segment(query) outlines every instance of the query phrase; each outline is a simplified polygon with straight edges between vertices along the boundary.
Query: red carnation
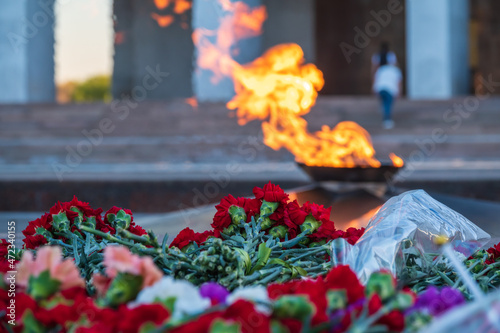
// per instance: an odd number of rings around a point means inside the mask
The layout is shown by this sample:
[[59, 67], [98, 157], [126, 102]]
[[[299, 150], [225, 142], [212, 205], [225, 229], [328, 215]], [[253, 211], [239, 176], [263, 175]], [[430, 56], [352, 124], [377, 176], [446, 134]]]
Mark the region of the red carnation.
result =
[[83, 202], [78, 200], [76, 196], [74, 196], [72, 200], [70, 202], [64, 203], [63, 202], [63, 207], [67, 210], [71, 210], [73, 207], [78, 209], [85, 216], [95, 216], [99, 215], [100, 216], [102, 212], [102, 209], [100, 208], [96, 210], [92, 209], [89, 203]]
[[356, 275], [349, 267], [350, 266], [341, 265], [332, 269], [328, 274], [325, 279], [325, 284], [327, 289], [340, 290], [346, 290], [347, 294], [348, 302], [352, 304], [353, 303], [363, 298], [364, 298], [364, 287], [360, 283]]
[[25, 237], [24, 241], [23, 239], [25, 249], [35, 249], [42, 245], [48, 243], [44, 236], [40, 235], [36, 235], [36, 230], [39, 228], [43, 228], [49, 231], [52, 231], [52, 215], [45, 213], [44, 215], [37, 219], [33, 221], [29, 222], [28, 226], [22, 232]]
[[327, 210], [323, 205], [319, 205], [314, 203], [307, 202], [302, 206], [302, 210], [308, 214], [310, 214], [318, 221], [323, 223], [330, 222], [331, 207], [330, 206]]
[[49, 213], [51, 215], [56, 215], [62, 212], [63, 212], [67, 215], [66, 216], [70, 222], [74, 222], [75, 218], [76, 218], [80, 215], [76, 212], [71, 210], [67, 203], [57, 202], [54, 206], [50, 208]]
[[188, 228], [186, 228], [179, 232], [179, 233], [170, 245], [170, 247], [174, 247], [174, 246], [180, 249], [181, 249], [190, 244], [190, 243], [195, 241], [195, 233], [192, 229]]
[[[399, 311], [394, 310], [380, 318], [377, 322], [378, 324], [386, 326], [388, 329], [388, 331], [395, 332], [402, 332], [405, 327], [405, 322], [404, 315]], [[368, 304], [369, 314], [372, 315], [379, 311], [383, 305], [379, 295], [374, 293], [370, 299]]]
[[343, 237], [344, 233], [343, 231], [337, 230], [335, 228], [335, 224], [331, 221], [327, 221], [320, 226], [317, 231], [310, 235], [309, 234], [309, 239], [311, 239], [311, 241], [316, 242], [323, 240], [327, 242], [334, 239]]
[[221, 199], [220, 204], [216, 206], [217, 212], [214, 217], [211, 226], [216, 230], [222, 231], [229, 226], [232, 222], [231, 217], [229, 213], [229, 208], [232, 206], [237, 206], [245, 209], [246, 200], [248, 199], [243, 198], [236, 198], [231, 195], [229, 195]]
[[202, 233], [195, 233], [194, 237], [194, 241], [199, 245], [200, 245], [206, 241], [209, 237], [213, 237], [218, 238], [220, 237], [220, 233], [218, 231], [214, 231], [210, 230], [211, 231], [206, 231]]
[[256, 311], [253, 303], [243, 300], [238, 300], [227, 308], [222, 315], [223, 319], [235, 321], [241, 324], [242, 333], [253, 333], [255, 332], [270, 333], [270, 319], [268, 316]]
[[346, 239], [349, 244], [354, 245], [364, 233], [365, 229], [366, 228], [357, 229], [352, 227], [347, 229], [343, 237], [344, 238]]
[[132, 333], [139, 332], [142, 326], [147, 323], [152, 323], [156, 325], [159, 325], [165, 322], [169, 317], [169, 313], [163, 305], [159, 304], [145, 304], [133, 308], [129, 308], [124, 306], [120, 307], [121, 319], [118, 323], [115, 331], [127, 333]]
[[257, 199], [245, 198], [244, 199], [244, 204], [243, 208], [244, 208], [247, 215], [247, 222], [250, 222], [252, 217], [255, 217], [259, 215], [261, 206], [261, 201]]
[[104, 220], [103, 224], [100, 224], [98, 230], [105, 232], [109, 231], [115, 235], [116, 231], [112, 226], [108, 219], [108, 214], [112, 214], [116, 215], [120, 210], [122, 210], [131, 217], [131, 221], [130, 225], [127, 230], [133, 234], [140, 236], [148, 234], [141, 226], [135, 224], [132, 211], [130, 209], [126, 209], [114, 206], [105, 213]]
[[262, 189], [258, 187], [254, 187], [253, 192], [257, 200], [264, 200], [267, 202], [275, 202], [280, 203], [274, 213], [269, 216], [270, 219], [277, 221], [281, 224], [283, 220], [286, 206], [289, 199], [289, 195], [284, 192], [280, 187], [269, 182]]
[[298, 203], [297, 200], [295, 200], [287, 204], [284, 214], [284, 223], [290, 228], [296, 228], [303, 224], [306, 217], [307, 217], [308, 213], [303, 210]]
[[174, 247], [181, 249], [193, 242], [195, 242], [198, 246], [205, 242], [209, 237], [218, 237], [220, 233], [212, 231], [206, 231], [202, 233], [195, 233], [191, 228], [186, 228], [179, 232], [179, 233], [169, 246]]
[[194, 332], [199, 333], [208, 333], [213, 321], [220, 318], [223, 312], [212, 312], [201, 316], [195, 320], [186, 323], [178, 327], [171, 329], [170, 333], [190, 333]]
[[281, 319], [279, 320], [280, 324], [287, 328], [288, 330], [288, 332], [303, 332], [303, 325], [301, 321], [297, 319], [289, 318], [284, 318], [286, 319]]
[[289, 195], [282, 190], [279, 185], [275, 185], [270, 182], [265, 185], [262, 189], [258, 187], [254, 187], [253, 192], [256, 198], [260, 200], [264, 200], [268, 202], [277, 202], [286, 205], [289, 199]]
[[308, 296], [309, 300], [315, 307], [315, 312], [311, 322], [314, 325], [327, 321], [328, 317], [326, 312], [327, 308], [326, 289], [325, 283], [321, 277], [320, 277], [315, 280], [310, 279], [291, 281], [280, 284], [273, 284], [267, 287], [270, 299], [276, 299], [284, 295], [303, 295]]
[[0, 244], [0, 273], [4, 273], [11, 270], [10, 264], [7, 257], [8, 251], [8, 246], [11, 245], [6, 239], [1, 239]]
[[115, 206], [114, 206], [111, 208], [105, 213], [104, 220], [105, 223], [109, 223], [108, 219], [108, 215], [111, 214], [112, 214], [116, 215], [120, 210], [124, 210], [125, 213], [131, 216], [131, 221], [133, 221], [133, 214], [131, 210], [130, 209], [126, 209]]

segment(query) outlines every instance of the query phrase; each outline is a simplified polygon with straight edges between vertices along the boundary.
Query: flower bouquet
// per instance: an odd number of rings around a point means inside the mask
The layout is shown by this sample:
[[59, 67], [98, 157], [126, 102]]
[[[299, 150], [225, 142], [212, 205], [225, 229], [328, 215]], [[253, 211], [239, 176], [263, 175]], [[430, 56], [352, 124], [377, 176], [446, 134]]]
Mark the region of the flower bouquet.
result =
[[[3, 276], [0, 288], [0, 311], [1, 329], [8, 332], [281, 332], [348, 332], [418, 331], [438, 317], [471, 298], [460, 276], [450, 265], [438, 263], [435, 270], [423, 270], [412, 280], [397, 280], [393, 273], [382, 268], [372, 272], [361, 284], [356, 271], [336, 261], [335, 244], [356, 245], [365, 229], [337, 230], [330, 216], [330, 209], [308, 202], [302, 205], [293, 200], [278, 186], [270, 183], [261, 188], [254, 188], [254, 198], [238, 198], [228, 195], [218, 205], [210, 230], [199, 234], [188, 228], [183, 230], [169, 243], [168, 234], [160, 241], [152, 231], [146, 231], [136, 224], [131, 210], [114, 207], [104, 213], [75, 198], [71, 202], [58, 203], [40, 218], [31, 222], [23, 232], [25, 236], [23, 248], [9, 261], [7, 253], [13, 246], [7, 241], [0, 242], [0, 266]], [[483, 290], [498, 286], [497, 262], [499, 247], [474, 253], [465, 263], [476, 280], [483, 282]], [[422, 262], [414, 258], [411, 251], [406, 251], [407, 266], [418, 270]], [[444, 260], [441, 255], [429, 260]]]

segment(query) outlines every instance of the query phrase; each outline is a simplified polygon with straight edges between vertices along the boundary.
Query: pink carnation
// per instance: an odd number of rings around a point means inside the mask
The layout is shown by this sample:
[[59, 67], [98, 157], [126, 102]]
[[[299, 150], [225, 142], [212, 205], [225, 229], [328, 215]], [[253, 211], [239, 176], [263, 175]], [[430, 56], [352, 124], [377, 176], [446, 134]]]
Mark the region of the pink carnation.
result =
[[142, 276], [143, 278], [143, 283], [142, 288], [144, 288], [152, 285], [161, 279], [163, 275], [161, 271], [155, 265], [151, 257], [141, 257], [132, 253], [126, 248], [122, 246], [107, 246], [104, 251], [104, 259], [103, 263], [106, 268], [106, 275], [112, 279], [117, 276], [118, 273], [129, 273], [133, 275]]
[[20, 261], [17, 267], [17, 276], [16, 281], [19, 286], [27, 288], [30, 276], [38, 277], [43, 272], [48, 270], [52, 279], [60, 281], [61, 283], [60, 289], [62, 290], [74, 287], [85, 287], [85, 283], [73, 261], [68, 259], [63, 260], [61, 249], [58, 247], [43, 246], [37, 251], [36, 260], [30, 251], [26, 251]]

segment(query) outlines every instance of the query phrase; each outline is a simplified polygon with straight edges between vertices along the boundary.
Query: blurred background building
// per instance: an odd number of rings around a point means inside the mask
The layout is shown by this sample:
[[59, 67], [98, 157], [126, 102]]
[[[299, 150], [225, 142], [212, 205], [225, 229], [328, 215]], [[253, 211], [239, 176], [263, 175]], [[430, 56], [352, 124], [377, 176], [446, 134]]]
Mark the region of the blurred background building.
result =
[[[200, 100], [226, 100], [233, 95], [232, 81], [223, 79], [217, 84], [211, 84], [209, 74], [196, 67], [196, 49], [191, 35], [196, 28], [215, 29], [221, 15], [218, 1], [204, 0], [119, 0], [102, 2], [73, 0], [0, 0], [0, 103], [54, 102], [59, 93], [58, 101], [68, 101], [67, 91], [73, 91], [76, 83], [61, 75], [65, 62], [68, 67], [85, 69], [89, 63], [101, 66], [87, 76], [102, 74], [113, 75], [107, 84], [105, 78], [96, 78], [90, 83], [107, 88], [111, 82], [112, 96], [116, 98], [132, 94], [133, 87], [140, 86], [147, 72], [156, 66], [170, 75], [161, 86], [148, 94], [148, 99], [163, 99], [196, 97]], [[406, 77], [405, 92], [410, 99], [446, 99], [455, 96], [471, 94], [482, 89], [483, 82], [477, 78], [500, 78], [500, 19], [496, 14], [500, 12], [500, 2], [493, 0], [359, 0], [342, 1], [320, 0], [245, 0], [251, 6], [266, 5], [268, 16], [261, 35], [240, 41], [235, 59], [241, 63], [252, 61], [271, 46], [286, 42], [296, 42], [303, 48], [307, 61], [315, 63], [324, 73], [326, 84], [321, 93], [328, 95], [366, 95], [371, 93], [370, 64], [382, 41], [389, 42]], [[78, 97], [95, 94], [102, 100], [110, 100], [110, 93], [103, 90], [89, 91], [88, 85], [79, 90]], [[80, 9], [85, 8], [100, 20], [84, 25], [85, 12]], [[78, 47], [84, 47], [87, 53], [77, 51]], [[80, 72], [74, 79], [84, 80]]]

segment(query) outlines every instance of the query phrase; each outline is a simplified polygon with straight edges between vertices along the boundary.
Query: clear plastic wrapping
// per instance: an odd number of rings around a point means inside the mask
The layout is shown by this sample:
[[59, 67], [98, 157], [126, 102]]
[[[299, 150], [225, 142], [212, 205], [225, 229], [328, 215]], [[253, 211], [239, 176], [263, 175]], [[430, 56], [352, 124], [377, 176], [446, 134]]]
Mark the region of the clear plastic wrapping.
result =
[[400, 278], [405, 269], [406, 262], [404, 254], [405, 251], [412, 251], [422, 255], [426, 254], [439, 253], [439, 247], [435, 241], [437, 237], [446, 237], [458, 248], [467, 247], [469, 254], [478, 249], [488, 242], [491, 236], [463, 216], [437, 201], [422, 190], [414, 190], [402, 194], [387, 201], [370, 221], [364, 234], [353, 247], [342, 241], [332, 243], [332, 259], [334, 264], [347, 264], [355, 271], [362, 282], [366, 282], [371, 273], [384, 269], [390, 271]]

